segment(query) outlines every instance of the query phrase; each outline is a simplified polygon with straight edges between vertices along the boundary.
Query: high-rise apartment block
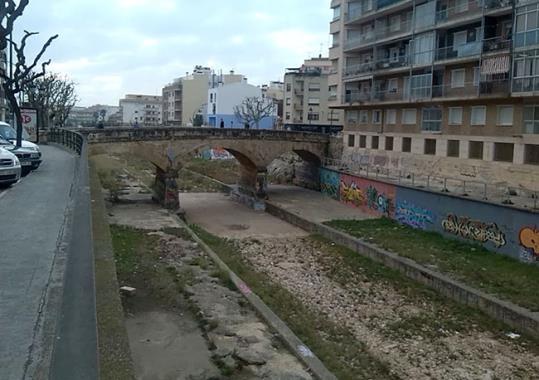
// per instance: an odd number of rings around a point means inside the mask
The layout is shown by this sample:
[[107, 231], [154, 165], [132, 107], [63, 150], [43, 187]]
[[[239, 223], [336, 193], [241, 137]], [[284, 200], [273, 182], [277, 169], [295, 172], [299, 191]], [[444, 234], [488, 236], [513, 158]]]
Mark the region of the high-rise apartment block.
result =
[[332, 106], [345, 110], [345, 147], [349, 156], [358, 153], [385, 156], [387, 164], [396, 167], [413, 166], [436, 171], [440, 174], [470, 175], [494, 181], [519, 179], [508, 172], [531, 173], [539, 178], [539, 126], [539, 2], [502, 0], [359, 0], [334, 0], [330, 3], [335, 15], [329, 27], [334, 41], [330, 53], [333, 70], [328, 84], [336, 96]]
[[306, 60], [301, 67], [287, 69], [284, 79], [284, 118], [283, 123], [285, 128], [289, 128], [294, 126], [309, 125], [313, 126], [338, 125], [342, 126], [342, 111], [329, 108], [329, 103], [337, 98], [336, 88], [330, 88], [328, 82], [332, 70], [332, 62], [327, 58], [320, 57]]

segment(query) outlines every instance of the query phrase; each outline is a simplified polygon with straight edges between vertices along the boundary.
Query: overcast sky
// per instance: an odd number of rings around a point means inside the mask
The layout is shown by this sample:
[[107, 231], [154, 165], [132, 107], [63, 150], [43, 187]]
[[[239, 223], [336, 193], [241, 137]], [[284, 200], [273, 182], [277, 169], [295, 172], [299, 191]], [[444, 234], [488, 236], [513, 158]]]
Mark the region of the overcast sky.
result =
[[284, 68], [300, 66], [305, 57], [327, 54], [331, 13], [328, 0], [74, 0], [31, 0], [24, 15], [15, 27], [19, 33], [24, 29], [42, 33], [35, 42], [43, 42], [47, 37], [56, 33], [60, 35], [46, 55], [54, 61], [49, 70], [66, 74], [78, 83], [78, 91], [82, 105], [104, 104], [117, 105], [120, 97], [127, 93], [160, 94], [163, 85], [193, 69], [194, 65], [200, 64], [224, 71], [234, 70], [247, 76], [250, 82], [257, 85], [274, 80], [283, 80]]

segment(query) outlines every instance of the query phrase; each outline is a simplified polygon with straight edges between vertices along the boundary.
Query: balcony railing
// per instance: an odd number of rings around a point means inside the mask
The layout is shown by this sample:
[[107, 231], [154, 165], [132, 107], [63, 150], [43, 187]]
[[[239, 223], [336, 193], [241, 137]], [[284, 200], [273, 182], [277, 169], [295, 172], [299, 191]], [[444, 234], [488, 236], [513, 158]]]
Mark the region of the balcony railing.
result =
[[408, 55], [400, 55], [400, 56], [381, 59], [376, 61], [375, 66], [377, 70], [382, 70], [403, 67], [408, 66], [410, 63], [410, 56]]
[[483, 53], [487, 53], [506, 50], [510, 49], [511, 45], [511, 40], [501, 36], [491, 38], [483, 40]]
[[364, 63], [353, 65], [347, 66], [344, 71], [344, 76], [347, 77], [351, 77], [363, 74], [364, 73], [372, 72], [374, 66], [373, 62], [367, 62], [369, 63]]
[[481, 1], [473, 0], [469, 0], [468, 3], [460, 4], [457, 6], [449, 7], [445, 9], [436, 12], [436, 23], [438, 24], [447, 22], [455, 20], [462, 17], [470, 16], [475, 14], [479, 14], [482, 12], [482, 8]]
[[412, 27], [411, 21], [406, 21], [399, 24], [390, 25], [385, 27], [380, 27], [376, 28], [368, 33], [362, 34], [358, 37], [352, 39], [348, 39], [345, 43], [344, 47], [346, 51], [347, 50], [355, 49], [374, 41], [379, 41], [383, 39], [398, 35], [411, 33]]
[[539, 92], [539, 77], [528, 77], [524, 78], [517, 78], [513, 79], [513, 92]]
[[470, 82], [464, 83], [462, 87], [454, 87], [450, 84], [441, 85], [423, 86], [410, 88], [386, 89], [387, 83], [379, 85], [382, 86], [369, 91], [347, 90], [344, 97], [345, 102], [349, 103], [384, 102], [413, 101], [432, 100], [430, 99], [467, 98], [485, 95], [494, 95], [507, 96], [509, 89], [509, 79], [500, 80], [477, 83]]
[[451, 46], [439, 48], [436, 51], [435, 57], [436, 61], [458, 58], [470, 57], [471, 56], [480, 55], [481, 51], [482, 42], [477, 42], [467, 43], [456, 46]]

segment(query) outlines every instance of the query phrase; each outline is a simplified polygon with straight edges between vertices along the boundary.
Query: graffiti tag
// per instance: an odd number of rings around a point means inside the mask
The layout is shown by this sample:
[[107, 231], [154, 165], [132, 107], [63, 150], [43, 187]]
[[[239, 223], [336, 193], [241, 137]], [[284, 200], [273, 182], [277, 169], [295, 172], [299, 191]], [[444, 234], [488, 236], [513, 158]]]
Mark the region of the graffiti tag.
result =
[[347, 203], [351, 203], [358, 207], [362, 206], [365, 202], [365, 198], [363, 193], [361, 189], [354, 182], [349, 185], [343, 182], [341, 182], [341, 188], [340, 197], [341, 201]]
[[379, 193], [377, 189], [373, 186], [369, 186], [367, 190], [367, 204], [370, 209], [381, 212], [381, 213], [389, 215], [391, 206], [391, 199], [384, 194], [383, 193]]
[[335, 199], [338, 199], [339, 193], [339, 186], [340, 176], [337, 172], [327, 171], [322, 169], [320, 172], [321, 192]]
[[527, 227], [521, 229], [519, 236], [520, 244], [527, 250], [535, 256], [539, 257], [539, 230], [535, 228]]
[[414, 228], [422, 229], [426, 229], [429, 224], [433, 224], [433, 216], [432, 211], [424, 209], [406, 201], [397, 202], [396, 211], [396, 219], [400, 222], [404, 224], [408, 225]]
[[506, 245], [505, 235], [498, 227], [496, 223], [485, 223], [480, 221], [472, 220], [466, 217], [459, 217], [450, 213], [447, 218], [442, 222], [442, 226], [445, 231], [467, 239], [473, 240], [484, 243], [489, 241], [496, 245], [497, 249]]

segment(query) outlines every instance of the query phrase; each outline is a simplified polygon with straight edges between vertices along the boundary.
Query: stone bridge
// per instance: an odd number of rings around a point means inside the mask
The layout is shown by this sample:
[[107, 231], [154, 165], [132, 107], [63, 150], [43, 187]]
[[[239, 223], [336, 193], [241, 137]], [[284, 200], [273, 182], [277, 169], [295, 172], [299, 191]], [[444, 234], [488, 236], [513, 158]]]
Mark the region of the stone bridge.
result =
[[191, 159], [194, 154], [209, 148], [223, 148], [235, 157], [240, 164], [241, 172], [238, 187], [242, 194], [258, 199], [266, 199], [267, 181], [267, 167], [274, 160], [285, 153], [294, 152], [305, 161], [306, 183], [312, 187], [318, 187], [318, 170], [322, 160], [329, 152], [330, 138], [326, 135], [308, 133], [266, 130], [195, 128], [160, 128], [137, 128], [92, 129], [83, 131], [90, 146], [90, 151], [100, 151], [129, 153], [153, 163], [157, 169], [155, 188], [157, 197], [168, 207], [173, 208], [178, 207], [177, 184], [178, 174], [184, 163]]

